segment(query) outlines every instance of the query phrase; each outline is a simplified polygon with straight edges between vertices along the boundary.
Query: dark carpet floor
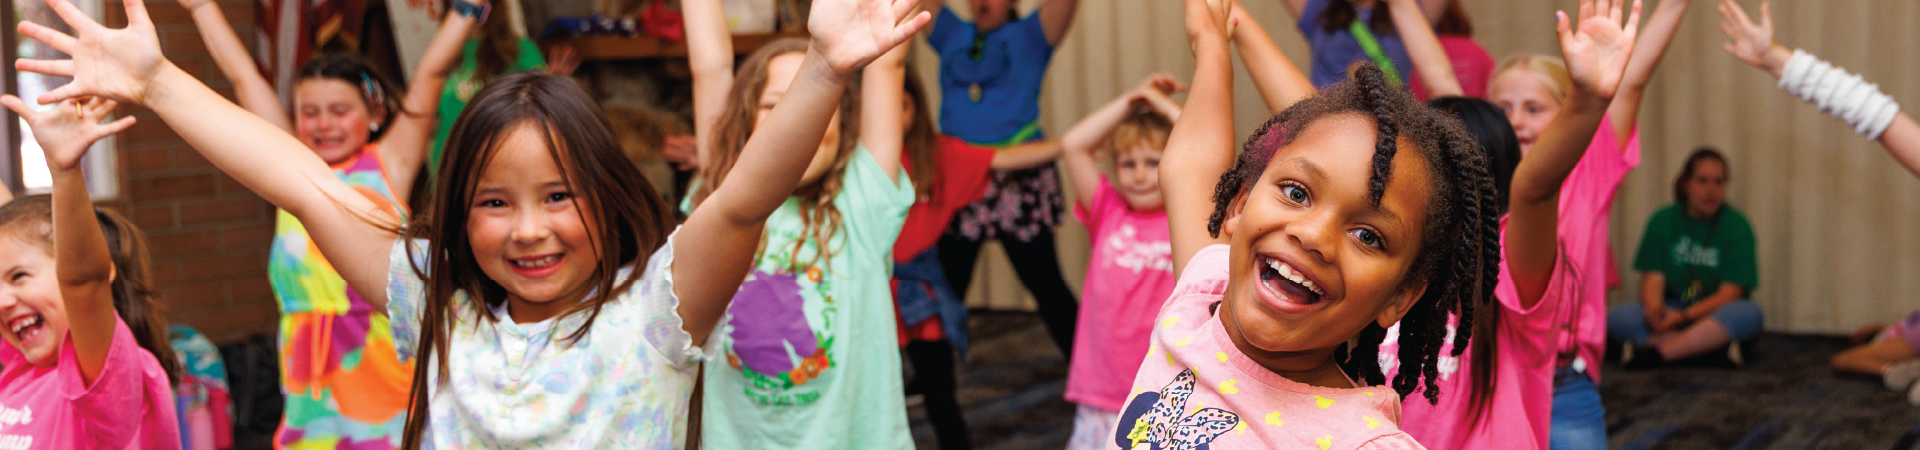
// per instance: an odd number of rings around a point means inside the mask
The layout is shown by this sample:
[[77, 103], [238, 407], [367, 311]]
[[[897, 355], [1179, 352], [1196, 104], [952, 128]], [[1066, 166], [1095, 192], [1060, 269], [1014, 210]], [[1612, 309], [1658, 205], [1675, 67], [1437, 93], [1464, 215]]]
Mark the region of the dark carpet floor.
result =
[[[1878, 380], [1835, 375], [1827, 368], [1828, 359], [1847, 345], [1843, 338], [1766, 334], [1746, 348], [1746, 367], [1734, 369], [1706, 360], [1680, 363], [1663, 368], [1629, 371], [1610, 364], [1604, 368], [1602, 389], [1612, 449], [1911, 449], [1920, 435], [1920, 408], [1909, 407], [1903, 393], [1884, 389]], [[960, 398], [976, 449], [1058, 449], [1064, 447], [1072, 425], [1073, 405], [1061, 399], [1066, 373], [1065, 361], [1049, 339], [1036, 315], [980, 312], [972, 321], [974, 349], [960, 375]], [[921, 449], [936, 449], [934, 434], [916, 398], [908, 399], [914, 438]]]

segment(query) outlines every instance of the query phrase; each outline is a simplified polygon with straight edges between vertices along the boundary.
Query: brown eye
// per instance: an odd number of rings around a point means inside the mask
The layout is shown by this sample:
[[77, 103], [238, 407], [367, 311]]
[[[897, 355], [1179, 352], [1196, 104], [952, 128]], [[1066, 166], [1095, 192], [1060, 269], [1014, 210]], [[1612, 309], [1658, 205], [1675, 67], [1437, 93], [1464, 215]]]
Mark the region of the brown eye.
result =
[[1354, 230], [1348, 233], [1357, 239], [1364, 245], [1375, 248], [1383, 248], [1384, 244], [1382, 236], [1373, 230], [1362, 228]]

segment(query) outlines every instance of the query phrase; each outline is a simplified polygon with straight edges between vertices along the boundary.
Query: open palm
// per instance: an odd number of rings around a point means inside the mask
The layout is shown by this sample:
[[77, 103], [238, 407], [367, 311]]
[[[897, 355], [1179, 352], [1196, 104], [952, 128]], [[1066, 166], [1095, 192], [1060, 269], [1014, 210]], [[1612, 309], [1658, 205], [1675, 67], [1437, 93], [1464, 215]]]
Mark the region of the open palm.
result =
[[129, 26], [121, 29], [109, 29], [90, 18], [67, 0], [44, 0], [76, 33], [72, 36], [32, 22], [20, 22], [20, 32], [71, 56], [66, 60], [19, 60], [15, 65], [21, 70], [55, 76], [72, 77], [73, 82], [42, 95], [37, 101], [44, 104], [86, 96], [99, 96], [143, 105], [148, 86], [166, 62], [160, 50], [153, 25], [141, 0], [124, 0]]
[[1635, 43], [1642, 4], [1635, 0], [1629, 14], [1623, 14], [1624, 0], [1580, 0], [1578, 27], [1570, 22], [1563, 11], [1558, 13], [1557, 32], [1570, 77], [1577, 88], [1585, 90], [1603, 98], [1611, 98], [1618, 90]]
[[20, 98], [10, 95], [0, 96], [0, 103], [26, 120], [36, 140], [43, 150], [50, 168], [61, 171], [74, 169], [93, 142], [126, 129], [135, 123], [134, 117], [125, 117], [109, 123], [101, 123], [117, 106], [116, 102], [102, 98], [90, 98], [85, 101], [73, 100], [62, 101], [57, 107], [44, 111], [35, 111]]
[[1717, 7], [1722, 19], [1720, 27], [1731, 41], [1723, 45], [1723, 50], [1744, 62], [1757, 67], [1764, 67], [1766, 54], [1773, 46], [1774, 25], [1771, 16], [1770, 3], [1762, 3], [1760, 8], [1761, 20], [1757, 25], [1740, 6], [1728, 0]]
[[931, 21], [931, 14], [924, 12], [916, 12], [917, 0], [814, 0], [808, 22], [808, 27], [816, 50], [837, 74], [848, 76], [887, 51], [911, 38], [921, 27]]

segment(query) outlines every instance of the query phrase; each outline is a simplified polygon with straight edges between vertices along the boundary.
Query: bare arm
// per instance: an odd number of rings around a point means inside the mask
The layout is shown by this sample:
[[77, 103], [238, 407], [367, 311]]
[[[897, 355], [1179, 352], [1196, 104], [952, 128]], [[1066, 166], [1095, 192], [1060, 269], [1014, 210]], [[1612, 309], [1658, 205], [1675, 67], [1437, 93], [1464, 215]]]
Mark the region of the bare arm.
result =
[[1530, 308], [1539, 302], [1547, 288], [1559, 249], [1558, 222], [1560, 193], [1564, 182], [1584, 154], [1606, 112], [1609, 100], [1617, 91], [1635, 48], [1635, 26], [1639, 20], [1638, 8], [1624, 16], [1620, 3], [1612, 0], [1583, 0], [1580, 4], [1581, 15], [1577, 30], [1562, 12], [1558, 17], [1557, 31], [1574, 89], [1569, 94], [1567, 104], [1546, 129], [1534, 151], [1521, 161], [1512, 177], [1505, 254], [1523, 308]]
[[897, 183], [904, 140], [904, 129], [899, 125], [903, 123], [905, 95], [905, 64], [908, 45], [898, 45], [864, 67], [861, 88], [860, 139], [889, 178]]
[[1076, 15], [1079, 0], [1048, 0], [1034, 13], [1040, 15], [1042, 28], [1049, 45], [1058, 46], [1064, 39]]
[[[460, 59], [465, 40], [478, 22], [473, 18], [449, 12], [445, 16], [440, 27], [431, 40], [416, 69], [401, 104], [402, 110], [397, 112], [394, 119], [380, 140], [387, 175], [398, 203], [405, 204], [409, 202], [414, 179], [428, 156], [438, 117], [437, 112], [446, 82]], [[452, 0], [484, 5], [487, 0]]]
[[[1432, 97], [1461, 96], [1464, 92], [1455, 74], [1450, 59], [1439, 42], [1431, 24], [1421, 9], [1420, 0], [1388, 0], [1394, 24], [1405, 45], [1418, 76], [1425, 84]], [[1443, 0], [1427, 0], [1429, 4], [1443, 4]]]
[[753, 182], [723, 183], [692, 213], [673, 244], [675, 254], [689, 257], [675, 258], [672, 268], [683, 326], [700, 346], [719, 321], [751, 267], [767, 217], [790, 196], [815, 152], [851, 75], [870, 61], [907, 40], [932, 18], [926, 13], [914, 13], [912, 0], [814, 0], [808, 26], [814, 41], [790, 90], [749, 138], [728, 177]]
[[[1721, 28], [1731, 41], [1723, 45], [1723, 50], [1754, 67], [1764, 71], [1777, 80], [1781, 77], [1784, 67], [1792, 56], [1793, 51], [1772, 41], [1774, 28], [1769, 3], [1761, 3], [1761, 21], [1755, 24], [1736, 3], [1725, 1], [1717, 8], [1722, 18]], [[1897, 115], [1880, 136], [1879, 141], [1899, 162], [1911, 172], [1920, 175], [1920, 126], [1909, 114], [1902, 112]]]
[[1714, 293], [1686, 308], [1682, 313], [1685, 321], [1690, 323], [1706, 318], [1722, 307], [1744, 297], [1746, 289], [1738, 285], [1730, 282], [1723, 282], [1717, 288]]
[[1136, 89], [1116, 98], [1081, 120], [1062, 137], [1064, 150], [1062, 159], [1067, 169], [1067, 175], [1075, 192], [1076, 203], [1083, 207], [1091, 207], [1094, 196], [1099, 190], [1102, 173], [1092, 153], [1104, 143], [1113, 129], [1127, 117], [1138, 94]]
[[[1309, 0], [1283, 0], [1283, 4], [1286, 8], [1291, 19], [1296, 21], [1300, 20]], [[1330, 0], [1333, 1], [1346, 1], [1344, 0]], [[1236, 5], [1235, 9], [1239, 9]]]
[[[1233, 8], [1234, 27], [1232, 41], [1240, 54], [1242, 62], [1270, 112], [1277, 112], [1313, 94], [1316, 90], [1308, 77], [1291, 62], [1260, 23], [1247, 14], [1236, 3]], [[1304, 2], [1304, 0], [1287, 0], [1291, 2]]]
[[1641, 289], [1639, 299], [1643, 309], [1643, 317], [1649, 325], [1658, 324], [1666, 313], [1665, 298], [1665, 275], [1657, 271], [1642, 272]]
[[1629, 62], [1620, 90], [1608, 112], [1612, 119], [1613, 131], [1621, 143], [1623, 152], [1630, 135], [1637, 126], [1637, 115], [1644, 96], [1646, 86], [1669, 46], [1692, 0], [1662, 0], [1649, 17], [1646, 29], [1641, 31], [1639, 40], [1633, 52], [1634, 59]]
[[734, 53], [731, 36], [719, 1], [691, 1], [681, 3], [692, 77], [693, 103], [693, 120], [698, 162], [710, 160], [714, 129], [721, 113], [726, 107], [727, 98], [734, 80]]
[[1052, 162], [1060, 157], [1064, 146], [1060, 140], [1048, 140], [1050, 141], [1031, 142], [1020, 144], [1013, 147], [1001, 149], [995, 152], [990, 164], [991, 170], [1018, 170], [1038, 167]]
[[194, 23], [199, 30], [211, 56], [221, 72], [233, 84], [235, 100], [242, 106], [282, 130], [292, 132], [292, 123], [288, 112], [274, 88], [260, 73], [256, 63], [225, 17], [216, 0], [181, 0], [182, 6], [190, 10]]
[[28, 121], [47, 156], [46, 160], [53, 182], [52, 222], [55, 264], [54, 273], [36, 276], [55, 276], [70, 324], [70, 333], [84, 382], [90, 386], [104, 368], [116, 329], [111, 283], [115, 276], [111, 253], [95, 213], [79, 161], [89, 147], [100, 138], [126, 129], [135, 122], [130, 116], [108, 124], [99, 123], [116, 107], [113, 101], [95, 98], [84, 104], [68, 101], [51, 110], [43, 112], [31, 111], [19, 98], [9, 95], [0, 98], [0, 102]]
[[1219, 0], [1185, 0], [1185, 17], [1196, 66], [1186, 108], [1170, 133], [1159, 171], [1162, 191], [1169, 219], [1173, 272], [1180, 273], [1193, 255], [1206, 246], [1225, 241], [1208, 232], [1206, 225], [1213, 209], [1212, 195], [1220, 176], [1232, 167], [1234, 136], [1232, 116], [1232, 72], [1229, 39], [1233, 33], [1229, 19], [1230, 3]]

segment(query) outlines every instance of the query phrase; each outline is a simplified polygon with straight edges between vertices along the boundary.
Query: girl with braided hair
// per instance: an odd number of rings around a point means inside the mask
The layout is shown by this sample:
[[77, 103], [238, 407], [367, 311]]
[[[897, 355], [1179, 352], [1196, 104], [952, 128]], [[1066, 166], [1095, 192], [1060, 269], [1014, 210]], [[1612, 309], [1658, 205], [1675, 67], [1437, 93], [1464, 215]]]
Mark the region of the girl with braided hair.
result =
[[[1437, 359], [1450, 313], [1470, 318], [1474, 307], [1491, 300], [1499, 255], [1496, 195], [1483, 156], [1452, 118], [1415, 103], [1407, 93], [1392, 86], [1378, 68], [1363, 65], [1350, 79], [1284, 110], [1257, 130], [1236, 159], [1231, 150], [1230, 0], [1187, 0], [1187, 22], [1197, 67], [1187, 107], [1171, 132], [1159, 173], [1169, 219], [1174, 270], [1181, 279], [1156, 318], [1152, 343], [1113, 435], [1113, 449], [1152, 443], [1161, 448], [1223, 447], [1423, 448], [1397, 426], [1401, 398], [1422, 386], [1434, 392]], [[1404, 366], [1388, 388], [1375, 356], [1389, 325], [1406, 323], [1399, 354]], [[1470, 333], [1454, 335], [1454, 347], [1465, 347]]]

